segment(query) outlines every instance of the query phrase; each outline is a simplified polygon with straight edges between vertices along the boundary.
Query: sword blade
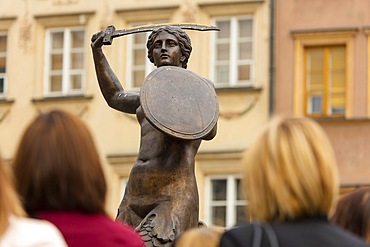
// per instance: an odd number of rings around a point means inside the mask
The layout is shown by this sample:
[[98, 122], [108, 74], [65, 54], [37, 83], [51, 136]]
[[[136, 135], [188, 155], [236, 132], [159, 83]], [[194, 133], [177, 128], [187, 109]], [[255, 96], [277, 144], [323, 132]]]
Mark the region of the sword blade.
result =
[[167, 23], [165, 24], [159, 24], [149, 25], [139, 26], [132, 28], [119, 30], [115, 30], [112, 35], [112, 37], [116, 37], [137, 33], [146, 32], [155, 30], [156, 28], [168, 26], [174, 26], [179, 27], [182, 29], [192, 30], [201, 31], [220, 31], [220, 29], [214, 26], [201, 25], [197, 24], [186, 23], [180, 24]]

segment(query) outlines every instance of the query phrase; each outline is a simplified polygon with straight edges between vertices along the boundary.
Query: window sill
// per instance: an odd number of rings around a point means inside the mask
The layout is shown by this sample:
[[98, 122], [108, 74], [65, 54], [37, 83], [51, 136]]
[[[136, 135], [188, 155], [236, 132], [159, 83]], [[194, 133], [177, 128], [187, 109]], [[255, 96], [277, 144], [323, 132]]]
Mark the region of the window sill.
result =
[[13, 99], [0, 98], [0, 105], [9, 105], [14, 103], [16, 101]]
[[260, 92], [262, 91], [262, 87], [246, 86], [240, 86], [238, 87], [217, 87], [215, 88], [216, 92], [229, 92], [227, 91], [234, 92], [236, 91], [241, 92], [239, 91], [248, 92]]
[[310, 117], [314, 120], [320, 123], [348, 123], [365, 122], [370, 122], [370, 118], [354, 118], [336, 117], [319, 117], [321, 118]]
[[76, 101], [88, 101], [92, 99], [93, 97], [92, 95], [86, 96], [88, 95], [70, 95], [68, 96], [49, 97], [40, 98], [36, 98], [32, 99], [32, 102], [35, 103], [40, 103], [53, 102], [57, 102]]

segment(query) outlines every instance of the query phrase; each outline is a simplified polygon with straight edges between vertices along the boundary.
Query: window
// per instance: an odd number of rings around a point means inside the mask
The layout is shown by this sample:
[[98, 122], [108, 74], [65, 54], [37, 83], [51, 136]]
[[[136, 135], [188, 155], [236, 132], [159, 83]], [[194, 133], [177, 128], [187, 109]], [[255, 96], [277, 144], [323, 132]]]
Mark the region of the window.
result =
[[69, 28], [61, 28], [49, 29], [46, 34], [46, 50], [45, 67], [46, 65], [45, 74], [45, 89], [44, 91], [47, 96], [63, 96], [81, 94], [83, 93], [85, 81], [84, 56], [85, 47], [84, 46], [85, 41], [84, 39], [85, 33], [83, 27], [73, 27]]
[[6, 97], [5, 96], [6, 78], [6, 60], [7, 54], [6, 56], [7, 48], [7, 36], [5, 32], [0, 32], [0, 98]]
[[210, 75], [215, 83], [216, 87], [224, 87], [249, 86], [253, 84], [254, 71], [253, 48], [254, 50], [253, 37], [254, 37], [253, 18], [248, 16], [234, 16], [236, 17], [222, 18], [215, 18], [214, 25], [221, 29], [219, 32], [214, 32], [213, 48], [214, 48], [212, 61], [213, 65], [211, 70], [213, 75]]
[[345, 110], [346, 66], [346, 49], [344, 45], [338, 45], [334, 46], [305, 47], [305, 89], [306, 115], [322, 117], [329, 116], [344, 116]]
[[231, 227], [246, 220], [246, 216], [245, 212], [246, 202], [243, 195], [241, 185], [241, 180], [239, 177], [232, 175], [226, 176], [211, 176], [206, 179], [206, 212], [205, 216], [207, 225], [215, 225], [223, 227]]
[[[128, 35], [128, 53], [127, 76], [127, 84], [128, 88], [132, 88], [139, 89], [148, 74], [155, 69], [154, 64], [150, 62], [150, 61], [147, 57], [147, 50], [146, 45], [147, 39], [151, 32], [146, 32], [144, 33], [137, 33], [133, 35]], [[150, 25], [147, 23], [135, 23], [130, 26], [132, 27], [144, 25]], [[166, 21], [157, 21], [154, 23], [151, 24], [160, 23], [166, 23]]]
[[368, 118], [370, 115], [370, 27], [368, 27], [364, 29], [364, 31], [367, 37], [367, 98], [368, 96], [367, 105], [367, 110]]
[[348, 119], [353, 118], [353, 100], [354, 64], [352, 59], [354, 55], [354, 37], [358, 31], [355, 27], [350, 29], [330, 30], [291, 31], [294, 41], [294, 115], [306, 115], [310, 117], [340, 117]]

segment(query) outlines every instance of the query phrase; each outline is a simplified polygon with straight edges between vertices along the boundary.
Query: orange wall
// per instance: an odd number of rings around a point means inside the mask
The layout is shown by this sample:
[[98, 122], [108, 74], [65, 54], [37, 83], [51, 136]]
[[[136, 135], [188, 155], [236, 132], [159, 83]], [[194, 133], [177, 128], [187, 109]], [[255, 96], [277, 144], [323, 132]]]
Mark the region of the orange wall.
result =
[[348, 0], [344, 1], [332, 0], [276, 0], [277, 4], [276, 9], [276, 48], [277, 53], [276, 62], [276, 91], [275, 89], [276, 97], [275, 108], [277, 112], [288, 114], [293, 113], [293, 93], [294, 87], [293, 82], [294, 70], [294, 45], [291, 31], [319, 30], [347, 28], [360, 28], [355, 37], [355, 44], [354, 59], [355, 63], [354, 70], [354, 96], [353, 107], [352, 111], [354, 117], [365, 117], [367, 114], [367, 104], [366, 100], [367, 84], [367, 37], [361, 29], [365, 27], [370, 27], [370, 1], [366, 0]]
[[342, 185], [355, 184], [370, 184], [370, 122], [367, 109], [368, 101], [367, 91], [368, 79], [367, 37], [363, 29], [370, 27], [370, 0], [347, 0], [343, 1], [333, 0], [276, 0], [276, 41], [275, 46], [276, 54], [275, 97], [275, 112], [287, 115], [292, 115], [294, 111], [294, 41], [291, 31], [329, 30], [358, 28], [354, 40], [354, 50], [353, 59], [354, 63], [353, 80], [353, 99], [351, 111], [353, 116], [351, 121], [342, 120], [336, 121], [320, 122], [331, 139], [338, 161], [339, 171]]

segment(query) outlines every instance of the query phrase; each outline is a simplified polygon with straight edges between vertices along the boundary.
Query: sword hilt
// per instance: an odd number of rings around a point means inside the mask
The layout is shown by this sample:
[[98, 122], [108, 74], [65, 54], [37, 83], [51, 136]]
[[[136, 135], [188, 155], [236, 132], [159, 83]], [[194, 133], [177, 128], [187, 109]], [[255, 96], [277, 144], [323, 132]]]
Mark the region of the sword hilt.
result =
[[105, 31], [105, 35], [103, 39], [103, 44], [106, 45], [110, 45], [112, 44], [114, 31], [116, 30], [114, 26], [112, 25], [111, 25], [107, 27]]

